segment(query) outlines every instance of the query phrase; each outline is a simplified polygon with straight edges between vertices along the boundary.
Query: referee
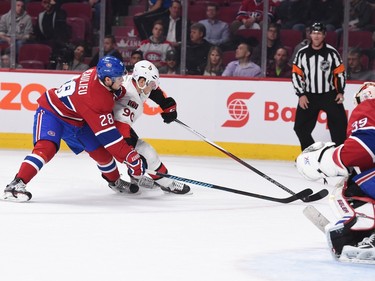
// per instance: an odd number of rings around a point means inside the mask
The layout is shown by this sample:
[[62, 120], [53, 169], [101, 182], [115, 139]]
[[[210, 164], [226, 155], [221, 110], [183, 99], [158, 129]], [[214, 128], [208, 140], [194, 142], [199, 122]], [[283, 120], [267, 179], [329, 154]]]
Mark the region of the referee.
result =
[[343, 143], [346, 138], [347, 119], [343, 104], [344, 98], [343, 97], [346, 79], [345, 70], [342, 60], [337, 50], [331, 46], [325, 43], [326, 28], [324, 24], [320, 23], [314, 23], [311, 27], [310, 33], [311, 39], [311, 43], [298, 51], [293, 62], [292, 77], [292, 82], [299, 100], [296, 113], [294, 129], [300, 142], [302, 150], [314, 143], [312, 132], [316, 124], [320, 110], [326, 112], [327, 116], [328, 127], [330, 131], [332, 141], [339, 145]]

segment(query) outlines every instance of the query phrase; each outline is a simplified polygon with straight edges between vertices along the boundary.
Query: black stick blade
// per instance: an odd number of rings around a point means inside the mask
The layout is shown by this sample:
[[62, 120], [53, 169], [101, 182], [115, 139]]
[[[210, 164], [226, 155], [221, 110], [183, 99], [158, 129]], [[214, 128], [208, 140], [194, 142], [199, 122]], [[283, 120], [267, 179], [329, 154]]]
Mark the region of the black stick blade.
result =
[[326, 189], [322, 189], [322, 190], [314, 194], [308, 196], [301, 199], [304, 202], [310, 202], [317, 201], [325, 197], [329, 194], [329, 191]]

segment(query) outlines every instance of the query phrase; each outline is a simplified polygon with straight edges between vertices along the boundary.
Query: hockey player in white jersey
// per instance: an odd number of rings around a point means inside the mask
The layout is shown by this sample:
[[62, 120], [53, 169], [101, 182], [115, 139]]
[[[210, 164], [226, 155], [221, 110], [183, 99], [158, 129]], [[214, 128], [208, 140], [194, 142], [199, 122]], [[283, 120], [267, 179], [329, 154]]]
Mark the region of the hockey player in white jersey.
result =
[[[168, 173], [167, 169], [160, 159], [154, 148], [149, 144], [138, 137], [132, 126], [143, 113], [144, 107], [144, 102], [149, 98], [159, 105], [163, 111], [161, 115], [165, 123], [169, 124], [177, 118], [176, 103], [172, 97], [165, 97], [162, 90], [159, 87], [159, 73], [154, 64], [146, 60], [143, 60], [136, 63], [132, 75], [125, 77], [123, 84], [126, 90], [126, 95], [122, 98], [116, 101], [113, 109], [116, 127], [121, 133], [129, 145], [133, 147], [146, 161], [148, 169], [162, 173]], [[150, 175], [151, 178], [144, 176], [140, 179], [136, 179], [131, 176], [132, 183], [137, 183], [143, 187], [160, 187], [163, 191], [178, 194], [184, 194], [189, 193], [190, 187], [183, 183], [167, 178], [163, 178], [154, 175]]]

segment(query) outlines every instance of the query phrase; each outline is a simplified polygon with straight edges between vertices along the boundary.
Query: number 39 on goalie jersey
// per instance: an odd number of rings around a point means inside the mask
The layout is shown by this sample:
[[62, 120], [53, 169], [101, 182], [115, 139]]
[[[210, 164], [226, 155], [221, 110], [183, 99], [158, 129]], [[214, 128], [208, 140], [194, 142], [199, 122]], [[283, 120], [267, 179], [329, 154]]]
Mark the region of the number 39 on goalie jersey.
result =
[[368, 170], [375, 167], [375, 99], [371, 99], [363, 102], [356, 106], [352, 113], [348, 123], [347, 138], [341, 151], [340, 154], [341, 159], [346, 167], [358, 167], [362, 171]]

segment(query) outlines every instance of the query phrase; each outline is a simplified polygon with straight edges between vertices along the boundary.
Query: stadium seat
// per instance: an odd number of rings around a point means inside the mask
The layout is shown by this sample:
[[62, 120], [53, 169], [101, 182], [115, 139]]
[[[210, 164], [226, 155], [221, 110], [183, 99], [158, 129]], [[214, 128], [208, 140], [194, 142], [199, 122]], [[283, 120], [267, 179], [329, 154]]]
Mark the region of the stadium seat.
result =
[[46, 69], [50, 61], [50, 57], [52, 52], [52, 48], [50, 46], [42, 44], [32, 43], [34, 44], [25, 44], [20, 47], [19, 53], [18, 60], [21, 65], [23, 61], [39, 61], [43, 63], [44, 67]]
[[232, 6], [228, 6], [220, 7], [218, 17], [218, 19], [223, 21], [229, 24], [233, 22], [235, 19], [237, 15], [238, 9], [238, 7], [234, 6], [230, 5]]
[[43, 62], [38, 60], [24, 60], [19, 62], [19, 64], [23, 67], [21, 68], [30, 69], [45, 69], [45, 66]]
[[76, 43], [82, 41], [84, 41], [85, 37], [85, 20], [81, 18], [75, 17], [67, 17], [67, 24], [70, 26], [72, 31], [71, 42]]
[[325, 42], [327, 43], [335, 48], [337, 48], [339, 42], [338, 41], [338, 33], [337, 33], [334, 31], [327, 31], [326, 33]]
[[146, 11], [146, 6], [144, 5], [131, 5], [130, 7], [129, 5], [128, 11], [129, 9], [128, 13], [129, 15], [133, 15], [133, 16], [138, 13], [142, 13]]
[[303, 39], [302, 36], [302, 32], [296, 30], [288, 29], [281, 29], [280, 32], [280, 37], [282, 44], [289, 47], [293, 50], [294, 50], [295, 46], [299, 44]]
[[206, 4], [200, 3], [196, 3], [198, 4], [189, 5], [188, 8], [188, 17], [192, 23], [194, 23], [204, 19], [206, 19]]
[[124, 17], [123, 18], [123, 25], [126, 26], [134, 26], [134, 23], [133, 16], [126, 16]]
[[258, 29], [259, 30], [253, 29], [239, 29], [241, 30], [237, 30], [235, 35], [246, 39], [253, 38], [260, 43], [261, 41], [262, 35], [262, 31]]
[[[349, 31], [348, 36], [348, 47], [357, 47], [363, 49], [368, 49], [373, 48], [373, 46], [372, 33], [368, 31]], [[340, 47], [344, 46], [343, 45], [343, 36], [341, 36], [340, 43]]]
[[222, 60], [223, 62], [223, 66], [226, 67], [229, 62], [236, 60], [235, 55], [235, 51], [231, 51], [233, 50], [229, 51], [225, 51], [223, 52], [223, 56]]
[[137, 35], [137, 34], [136, 30], [134, 26], [112, 26], [112, 34], [116, 37], [131, 37], [132, 34]]
[[26, 10], [29, 15], [33, 18], [37, 18], [39, 14], [40, 13], [44, 10], [42, 5], [40, 1], [36, 1], [38, 2], [28, 2], [26, 5]]
[[85, 23], [85, 33], [86, 31], [85, 38], [86, 40], [91, 41], [92, 31], [92, 18], [93, 14], [92, 9], [89, 3], [87, 2], [66, 2], [61, 5], [61, 9], [63, 9], [66, 13], [68, 18], [69, 17], [75, 17], [84, 19]]
[[364, 68], [365, 66], [365, 69], [371, 69], [370, 60], [368, 56], [364, 54], [361, 57], [361, 63]]
[[0, 1], [0, 16], [8, 12], [11, 8], [11, 2], [9, 1]]
[[86, 2], [66, 2], [61, 5], [61, 9], [62, 9], [67, 13], [67, 17], [79, 17], [88, 18], [90, 21], [92, 18], [92, 9], [90, 5]]

